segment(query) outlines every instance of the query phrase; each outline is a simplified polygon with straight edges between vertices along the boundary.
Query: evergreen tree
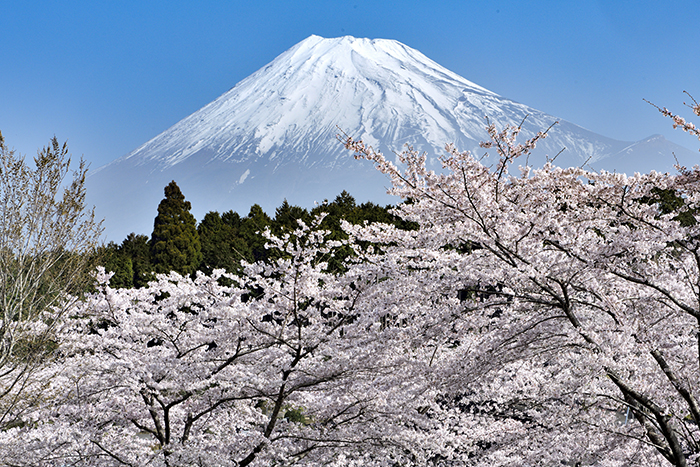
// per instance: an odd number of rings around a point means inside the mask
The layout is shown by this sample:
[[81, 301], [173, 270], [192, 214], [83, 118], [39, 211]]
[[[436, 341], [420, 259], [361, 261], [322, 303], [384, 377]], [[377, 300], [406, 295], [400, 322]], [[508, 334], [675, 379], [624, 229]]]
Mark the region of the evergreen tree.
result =
[[314, 217], [322, 213], [327, 213], [320, 227], [331, 231], [332, 233], [330, 238], [334, 240], [345, 239], [347, 236], [341, 227], [340, 223], [341, 219], [348, 220], [353, 217], [353, 213], [356, 208], [356, 200], [346, 191], [344, 190], [331, 202], [326, 201], [312, 210], [311, 215]]
[[165, 189], [165, 197], [158, 206], [158, 214], [154, 222], [154, 229], [150, 241], [151, 259], [157, 273], [167, 273], [171, 271], [175, 271], [181, 274], [191, 274], [197, 269], [202, 258], [201, 247], [196, 227], [196, 220], [190, 212], [191, 203], [187, 201], [176, 183], [172, 181]]
[[273, 223], [273, 232], [277, 235], [293, 232], [299, 228], [298, 220], [300, 220], [308, 225], [310, 223], [311, 219], [307, 210], [298, 206], [290, 205], [286, 199], [285, 199], [282, 205], [276, 209], [275, 216]]
[[254, 261], [263, 261], [267, 259], [269, 255], [265, 245], [267, 241], [261, 234], [264, 230], [272, 225], [272, 220], [262, 209], [257, 203], [251, 207], [248, 215], [242, 219], [241, 228], [241, 235], [247, 245], [251, 249]]
[[153, 273], [153, 268], [150, 257], [150, 249], [148, 236], [141, 234], [136, 234], [132, 232], [122, 242], [120, 248], [120, 253], [129, 258], [131, 261], [133, 272], [133, 286], [138, 288], [146, 286], [150, 280], [154, 280]]
[[241, 269], [241, 260], [252, 262], [253, 254], [240, 232], [242, 221], [237, 212], [229, 211], [220, 216], [218, 212], [208, 212], [198, 227], [198, 232], [202, 249], [203, 258], [199, 268], [203, 273], [210, 274], [215, 269], [222, 268], [231, 273], [239, 273]]
[[[349, 238], [341, 225], [341, 221], [346, 221], [352, 224], [359, 224], [377, 222], [392, 224], [401, 229], [408, 230], [417, 229], [417, 224], [400, 219], [391, 213], [392, 206], [388, 205], [384, 207], [370, 202], [357, 205], [354, 197], [344, 190], [331, 202], [326, 201], [312, 210], [310, 214], [312, 218], [323, 213], [327, 214], [320, 227], [331, 232], [327, 238], [333, 240], [344, 240]], [[341, 265], [348, 257], [354, 254], [350, 247], [345, 246], [334, 251], [333, 257], [328, 260], [330, 272], [342, 272], [345, 268]], [[370, 243], [359, 241], [359, 245], [366, 246]]]
[[115, 242], [110, 242], [109, 244], [101, 248], [100, 254], [101, 258], [101, 262], [107, 272], [114, 273], [109, 282], [109, 285], [114, 288], [129, 288], [133, 287], [134, 272], [131, 258], [127, 255], [123, 253], [121, 248]]

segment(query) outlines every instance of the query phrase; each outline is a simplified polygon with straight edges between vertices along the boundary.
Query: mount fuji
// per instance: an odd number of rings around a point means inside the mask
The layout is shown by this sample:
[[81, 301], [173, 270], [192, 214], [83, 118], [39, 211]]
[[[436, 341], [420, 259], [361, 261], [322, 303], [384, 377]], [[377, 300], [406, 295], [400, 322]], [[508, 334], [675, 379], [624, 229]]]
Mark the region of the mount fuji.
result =
[[594, 168], [626, 172], [673, 169], [674, 155], [682, 161], [691, 161], [696, 154], [657, 135], [638, 142], [625, 142], [608, 138], [496, 94], [444, 68], [416, 50], [392, 40], [345, 37], [328, 39], [313, 35], [288, 50], [215, 100], [127, 155], [95, 170], [88, 178], [88, 202], [95, 205], [98, 217], [104, 217], [107, 239], [120, 240], [131, 232], [150, 233], [164, 186], [174, 179], [192, 205], [192, 213], [200, 220], [207, 211], [235, 210], [244, 216], [252, 204], [258, 203], [269, 213], [285, 200], [308, 208], [347, 189], [358, 201], [397, 202], [386, 194], [387, 180], [366, 161], [356, 161], [335, 136], [341, 131], [365, 141], [386, 154], [401, 151], [406, 143], [427, 154], [430, 165], [439, 170], [438, 157], [448, 142], [460, 149], [480, 152], [478, 143], [487, 139], [485, 115], [499, 128], [524, 122], [522, 136], [528, 137], [558, 121], [528, 161], [536, 166], [563, 150], [555, 162], [563, 166], [588, 164]]

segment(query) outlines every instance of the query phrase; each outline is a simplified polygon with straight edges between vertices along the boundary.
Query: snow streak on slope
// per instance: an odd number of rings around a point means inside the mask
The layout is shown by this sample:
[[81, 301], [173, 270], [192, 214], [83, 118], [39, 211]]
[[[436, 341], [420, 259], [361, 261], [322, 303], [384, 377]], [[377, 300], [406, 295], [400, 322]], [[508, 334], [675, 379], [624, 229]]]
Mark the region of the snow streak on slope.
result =
[[334, 137], [340, 128], [372, 144], [387, 145], [393, 150], [400, 150], [404, 143], [440, 152], [446, 142], [469, 143], [469, 149], [486, 136], [484, 116], [488, 115], [493, 121], [516, 124], [529, 113], [528, 124], [539, 129], [549, 126], [555, 118], [508, 100], [451, 72], [418, 52], [396, 41], [360, 39], [349, 37], [330, 39], [311, 36], [281, 55], [268, 65], [244, 80], [219, 98], [128, 155], [142, 163], [155, 160], [160, 171], [201, 152], [211, 158], [240, 162], [263, 157], [277, 164], [295, 162], [310, 166], [334, 167], [347, 157]]

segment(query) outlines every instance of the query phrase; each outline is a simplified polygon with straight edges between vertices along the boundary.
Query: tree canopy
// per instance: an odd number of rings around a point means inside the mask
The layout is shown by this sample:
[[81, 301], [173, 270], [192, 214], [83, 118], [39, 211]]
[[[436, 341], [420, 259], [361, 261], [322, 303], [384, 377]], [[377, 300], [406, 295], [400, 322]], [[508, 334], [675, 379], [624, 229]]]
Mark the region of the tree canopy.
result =
[[[360, 141], [347, 140], [346, 145], [392, 179], [392, 192], [406, 200], [392, 211], [401, 222], [354, 223], [338, 219], [342, 234], [323, 227], [333, 208], [291, 227], [291, 218], [305, 214], [285, 204], [277, 212], [279, 227], [256, 206], [247, 217], [263, 228], [264, 256], [243, 261], [236, 275], [215, 268], [211, 274], [161, 274], [145, 288], [110, 288], [109, 274], [99, 270], [97, 291], [76, 302], [57, 330], [61, 347], [46, 370], [44, 397], [22, 414], [20, 424], [0, 431], [0, 460], [8, 465], [266, 466], [270, 465], [389, 466], [431, 466], [592, 465], [601, 466], [697, 465], [700, 458], [700, 224], [700, 169], [679, 168], [679, 174], [616, 174], [553, 166], [512, 168], [547, 132], [518, 144], [519, 127], [487, 126], [491, 139], [482, 146], [498, 153], [498, 161], [492, 168], [470, 153], [447, 147], [443, 173], [427, 170], [424, 156], [409, 148], [400, 155], [401, 169]], [[226, 222], [213, 213], [201, 224], [202, 232], [218, 232]], [[351, 212], [358, 206], [344, 194], [336, 204]], [[230, 216], [243, 238], [246, 234], [243, 219]]]
[[150, 242], [151, 260], [156, 272], [163, 273], [174, 271], [184, 274], [192, 274], [197, 268], [202, 258], [201, 247], [196, 227], [196, 220], [190, 212], [191, 204], [185, 198], [176, 183], [173, 181], [164, 188], [165, 197], [158, 206], [158, 214], [154, 222], [154, 228]]

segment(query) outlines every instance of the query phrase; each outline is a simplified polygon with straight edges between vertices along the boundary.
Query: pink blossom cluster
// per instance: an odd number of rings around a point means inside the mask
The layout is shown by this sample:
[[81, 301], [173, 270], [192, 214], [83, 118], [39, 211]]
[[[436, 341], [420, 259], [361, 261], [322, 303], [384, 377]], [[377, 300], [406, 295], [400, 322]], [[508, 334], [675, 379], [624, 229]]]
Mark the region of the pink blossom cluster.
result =
[[[664, 116], [665, 116], [670, 118], [673, 122], [673, 127], [674, 129], [678, 128], [692, 135], [697, 136], [700, 140], [700, 130], [693, 123], [688, 121], [679, 115], [672, 112], [665, 107], [661, 108], [653, 104]], [[686, 92], [692, 101], [692, 104], [684, 104], [692, 110], [695, 115], [700, 116], [700, 104], [691, 96]]]
[[[400, 168], [360, 141], [346, 140], [344, 144], [392, 178], [392, 192], [405, 200], [394, 212], [419, 227], [411, 231], [384, 224], [344, 225], [348, 240], [331, 240], [318, 221], [281, 237], [266, 233], [270, 248], [280, 252], [276, 260], [246, 265], [242, 277], [217, 271], [211, 276], [162, 275], [144, 289], [111, 289], [105, 271], [97, 272], [97, 291], [78, 300], [59, 327], [58, 348], [32, 382], [33, 398], [0, 433], [0, 458], [5, 465], [151, 466], [236, 466], [303, 465], [358, 466], [439, 466], [590, 465], [601, 466], [696, 465], [700, 459], [700, 229], [700, 170], [627, 175], [545, 165], [542, 169], [522, 168], [518, 177], [509, 172], [547, 132], [518, 144], [519, 128], [488, 128], [492, 140], [481, 147], [497, 149], [500, 160], [493, 170], [469, 153], [447, 146], [441, 172], [427, 170], [425, 156], [408, 147], [399, 157]], [[326, 266], [339, 247], [353, 250], [342, 274], [331, 273]]]

